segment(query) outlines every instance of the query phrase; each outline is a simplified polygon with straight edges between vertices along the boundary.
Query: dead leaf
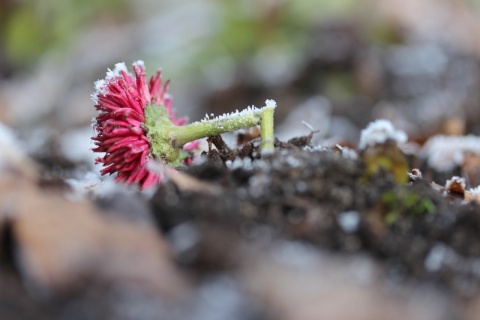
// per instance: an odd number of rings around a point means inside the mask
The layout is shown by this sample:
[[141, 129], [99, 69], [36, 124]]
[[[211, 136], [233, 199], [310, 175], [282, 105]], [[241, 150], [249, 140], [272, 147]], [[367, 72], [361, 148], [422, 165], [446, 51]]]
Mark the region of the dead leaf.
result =
[[10, 212], [9, 218], [16, 247], [17, 265], [26, 284], [42, 293], [55, 293], [77, 287], [88, 278], [103, 283], [134, 283], [167, 297], [175, 297], [184, 292], [187, 287], [186, 282], [175, 269], [169, 249], [165, 241], [153, 226], [138, 224], [103, 214], [91, 203], [87, 201], [71, 202], [61, 196], [58, 192], [41, 190], [24, 180], [8, 179], [4, 176], [0, 180], [0, 212]]

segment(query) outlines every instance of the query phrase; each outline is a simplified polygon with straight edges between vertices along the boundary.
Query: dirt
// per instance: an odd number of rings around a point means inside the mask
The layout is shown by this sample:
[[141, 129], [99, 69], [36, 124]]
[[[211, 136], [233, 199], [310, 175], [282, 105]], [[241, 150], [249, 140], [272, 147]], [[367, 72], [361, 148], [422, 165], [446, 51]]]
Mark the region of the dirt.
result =
[[[340, 153], [330, 150], [314, 151], [288, 143], [281, 146], [286, 148], [260, 160], [239, 162], [238, 166], [219, 163], [217, 150], [204, 154], [206, 160], [203, 164], [189, 168], [184, 172], [206, 183], [219, 186], [222, 191], [220, 195], [210, 195], [205, 193], [179, 190], [173, 181], [160, 186], [151, 201], [155, 218], [162, 229], [167, 233], [177, 226], [187, 222], [204, 225], [221, 225], [237, 236], [243, 236], [254, 242], [263, 236], [258, 230], [269, 228], [274, 238], [298, 240], [335, 253], [349, 254], [366, 253], [379, 262], [396, 283], [413, 280], [432, 284], [457, 297], [468, 297], [477, 293], [479, 288], [475, 267], [480, 252], [478, 204], [458, 204], [454, 198], [450, 199], [443, 197], [424, 180], [418, 179], [406, 185], [397, 185], [392, 177], [384, 172], [364, 182], [364, 165], [361, 160], [344, 159]], [[434, 259], [435, 252], [441, 254], [447, 251], [455, 256], [455, 264], [442, 256], [436, 266], [430, 266], [426, 261]], [[341, 220], [352, 216], [355, 222], [351, 227], [343, 226]], [[395, 221], [387, 222], [387, 213], [395, 210]], [[230, 159], [229, 153], [223, 150], [223, 159]], [[306, 141], [305, 136], [294, 141]], [[421, 208], [428, 203], [429, 210]], [[229, 247], [224, 251], [236, 250]], [[222, 265], [221, 258], [216, 262]]]
[[[414, 154], [405, 157], [392, 141], [348, 156], [337, 146], [316, 148], [309, 145], [314, 133], [284, 142], [275, 141], [275, 153], [261, 155], [260, 140], [254, 132], [240, 136], [241, 146], [228, 147], [220, 136], [209, 138], [209, 147], [193, 165], [173, 174], [149, 196], [119, 190], [102, 197], [92, 197], [94, 205], [76, 201], [68, 204], [61, 195], [63, 180], [58, 176], [48, 184], [45, 179], [52, 166], [41, 167], [37, 182], [17, 171], [8, 174], [2, 188], [7, 191], [1, 200], [3, 217], [0, 221], [1, 278], [0, 303], [8, 318], [25, 319], [71, 319], [70, 315], [81, 309], [77, 319], [130, 319], [127, 311], [109, 297], [113, 294], [122, 296], [130, 308], [154, 308], [138, 313], [138, 319], [154, 319], [157, 313], [169, 315], [184, 309], [183, 316], [171, 316], [174, 320], [188, 318], [199, 310], [210, 310], [211, 306], [202, 299], [203, 291], [213, 286], [219, 290], [214, 296], [231, 295], [236, 298], [233, 306], [221, 306], [226, 318], [236, 313], [239, 319], [276, 319], [282, 307], [270, 305], [267, 301], [284, 305], [282, 280], [275, 284], [276, 295], [269, 277], [255, 280], [261, 270], [270, 269], [283, 274], [282, 265], [303, 263], [302, 250], [309, 251], [307, 260], [322, 255], [326, 261], [348, 260], [333, 263], [327, 277], [334, 287], [342, 288], [348, 296], [357, 290], [401, 309], [405, 297], [403, 291], [414, 292], [427, 288], [431, 299], [448, 299], [447, 307], [441, 308], [442, 302], [428, 309], [466, 319], [480, 292], [480, 209], [478, 204], [464, 200], [466, 192], [461, 179], [447, 188], [431, 183], [445, 176], [428, 167], [424, 159]], [[362, 290], [356, 287], [358, 279], [345, 285], [339, 280], [354, 273], [366, 273], [362, 263], [355, 262], [359, 257], [373, 266], [366, 269], [375, 275]], [[280, 266], [274, 257], [282, 243], [297, 244], [299, 252], [285, 256]], [[390, 162], [393, 166], [369, 172], [367, 168], [375, 168], [376, 158], [385, 155], [403, 156]], [[371, 306], [368, 299], [361, 304], [367, 314], [378, 318], [384, 311]], [[399, 176], [395, 173], [398, 168], [420, 166], [426, 178], [421, 178], [421, 171], [417, 169]], [[295, 279], [302, 281], [306, 274], [287, 271]], [[299, 309], [287, 303], [293, 314], [289, 319], [294, 319]], [[9, 194], [15, 194], [17, 204], [9, 202]], [[394, 286], [394, 291], [384, 295], [383, 289]], [[465, 313], [454, 311], [461, 306], [467, 306]], [[254, 303], [255, 297], [263, 299], [261, 304]], [[419, 311], [411, 311], [413, 320]], [[347, 264], [350, 271], [340, 271]], [[152, 301], [163, 301], [160, 306]], [[161, 278], [170, 279], [168, 284]]]

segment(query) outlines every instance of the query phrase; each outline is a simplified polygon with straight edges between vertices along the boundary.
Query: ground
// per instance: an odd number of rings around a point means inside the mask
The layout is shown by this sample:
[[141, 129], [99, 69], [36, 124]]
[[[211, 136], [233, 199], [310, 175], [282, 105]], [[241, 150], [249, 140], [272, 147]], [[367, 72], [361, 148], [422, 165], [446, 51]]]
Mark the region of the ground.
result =
[[[90, 201], [66, 198], [60, 191], [67, 185], [62, 180], [47, 178], [53, 172], [45, 166], [39, 182], [21, 168], [8, 168], [2, 186], [1, 261], [0, 276], [2, 283], [0, 299], [4, 319], [72, 319], [72, 313], [79, 319], [298, 319], [341, 318], [396, 319], [400, 317], [409, 319], [474, 318], [479, 290], [480, 218], [476, 201], [467, 202], [464, 195], [404, 171], [404, 178], [395, 175], [395, 166], [422, 164], [426, 160], [416, 156], [404, 156], [393, 140], [361, 151], [342, 152], [339, 146], [316, 148], [309, 145], [312, 135], [275, 143], [275, 153], [261, 156], [259, 138], [254, 134], [242, 136], [240, 148], [227, 147], [220, 136], [212, 137], [210, 146], [193, 165], [168, 175], [168, 180], [147, 195], [114, 186], [107, 193], [99, 193], [106, 186], [94, 185], [84, 187]], [[396, 149], [405, 161], [392, 161], [394, 167], [380, 167], [371, 173], [367, 169], [374, 160], [390, 154]], [[424, 165], [424, 172], [437, 179], [436, 172]], [[375, 152], [373, 158], [365, 156], [372, 148]]]

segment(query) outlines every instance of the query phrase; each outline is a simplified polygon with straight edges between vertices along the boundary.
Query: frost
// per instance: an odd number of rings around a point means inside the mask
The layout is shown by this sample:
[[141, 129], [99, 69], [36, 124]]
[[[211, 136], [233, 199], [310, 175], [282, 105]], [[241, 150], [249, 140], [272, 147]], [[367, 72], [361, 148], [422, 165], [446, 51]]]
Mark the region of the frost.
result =
[[462, 163], [464, 154], [467, 153], [480, 154], [480, 137], [471, 135], [465, 136], [445, 136], [440, 135], [430, 138], [424, 145], [422, 152], [427, 159], [429, 166], [438, 171], [442, 172], [451, 170]]
[[[105, 96], [109, 93], [108, 88], [108, 84], [112, 82], [116, 77], [120, 76], [122, 71], [129, 73], [128, 72], [127, 68], [124, 62], [115, 64], [114, 70], [109, 69], [107, 70], [105, 79], [100, 79], [95, 82], [95, 92], [91, 94], [91, 99], [98, 105], [98, 97], [101, 95]], [[134, 63], [144, 63], [140, 60]]]
[[271, 109], [275, 109], [277, 105], [276, 106], [276, 101], [271, 99], [267, 99], [265, 102], [265, 104], [266, 104], [264, 108], [266, 109], [271, 108]]
[[311, 152], [322, 151], [329, 151], [329, 149], [325, 147], [321, 146], [323, 145], [318, 145], [316, 146], [307, 146], [303, 147], [303, 150]]
[[420, 170], [416, 168], [415, 168], [411, 170], [412, 171], [408, 173], [409, 178], [413, 180], [419, 179], [419, 178], [421, 179], [422, 178], [422, 174]]
[[407, 141], [407, 137], [406, 133], [400, 130], [396, 130], [390, 121], [382, 119], [370, 123], [361, 133], [359, 148], [362, 149], [379, 144], [385, 143], [388, 140], [393, 140], [398, 144], [402, 144]]
[[134, 61], [132, 65], [135, 66], [144, 67], [145, 65], [143, 60], [136, 60], [138, 61]]
[[465, 184], [465, 179], [457, 176], [453, 176], [451, 179], [446, 181], [446, 183], [445, 188], [450, 189], [456, 185], [460, 186], [463, 189], [465, 189], [466, 183]]
[[108, 89], [106, 83], [107, 82], [103, 79], [101, 79], [96, 81], [95, 82], [95, 92], [91, 94], [91, 97], [95, 104], [98, 104], [98, 96], [101, 95], [105, 95], [108, 93]]
[[[235, 110], [235, 112], [225, 113], [216, 117], [213, 117], [213, 114], [206, 114], [204, 118], [200, 122], [216, 121], [217, 125], [221, 126], [221, 122], [230, 119], [234, 117], [239, 117], [242, 122], [241, 118], [247, 119], [253, 116], [257, 116], [261, 114], [265, 109], [276, 109], [276, 104], [275, 100], [267, 99], [264, 107], [260, 109], [254, 106], [249, 106], [245, 109], [241, 111]], [[199, 122], [194, 122], [197, 123]]]
[[107, 70], [105, 81], [108, 81], [113, 78], [120, 76], [122, 71], [129, 73], [128, 72], [127, 68], [124, 62], [122, 62], [120, 63], [115, 64], [114, 70], [108, 69], [108, 72]]

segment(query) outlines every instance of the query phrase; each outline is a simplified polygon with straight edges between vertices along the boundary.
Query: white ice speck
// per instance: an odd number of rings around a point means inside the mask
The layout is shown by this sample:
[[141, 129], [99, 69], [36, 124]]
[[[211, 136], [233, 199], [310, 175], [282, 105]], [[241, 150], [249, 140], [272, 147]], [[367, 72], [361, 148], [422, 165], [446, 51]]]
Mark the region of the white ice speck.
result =
[[[266, 103], [265, 107], [261, 108], [260, 109], [254, 106], [249, 106], [241, 111], [237, 109], [233, 112], [220, 115], [216, 117], [212, 114], [208, 115], [207, 113], [205, 116], [200, 122], [216, 121], [219, 126], [221, 125], [221, 122], [231, 118], [234, 116], [243, 116], [246, 118], [253, 116], [257, 116], [261, 114], [264, 109], [272, 108], [276, 108], [276, 102], [270, 99], [265, 102]], [[241, 119], [238, 121], [242, 121]]]
[[277, 105], [275, 100], [271, 99], [267, 99], [265, 102], [266, 106], [265, 104], [265, 108], [274, 108], [272, 109], [276, 108]]
[[[115, 64], [114, 70], [109, 69], [107, 70], [105, 79], [101, 79], [96, 81], [95, 84], [95, 92], [91, 94], [91, 98], [97, 105], [99, 101], [98, 98], [100, 95], [104, 96], [108, 94], [108, 84], [113, 78], [117, 77], [121, 74], [121, 70], [122, 71], [128, 72], [126, 66], [124, 62], [123, 62]], [[139, 61], [135, 62], [138, 63]]]
[[95, 102], [93, 103], [98, 104], [99, 102], [99, 98], [98, 100], [99, 95], [105, 95], [108, 93], [108, 89], [106, 85], [106, 83], [104, 79], [100, 79], [96, 81], [95, 82], [94, 84], [95, 90], [96, 91], [91, 94], [91, 99]]
[[108, 81], [112, 78], [116, 77], [120, 75], [122, 71], [128, 72], [127, 68], [124, 62], [120, 62], [122, 63], [116, 63], [114, 69], [112, 70], [108, 69], [105, 80]]
[[364, 130], [363, 128], [360, 138], [359, 148], [362, 149], [379, 144], [385, 143], [388, 140], [392, 140], [399, 144], [405, 143], [407, 140], [407, 134], [401, 130], [397, 130], [390, 121], [384, 119], [380, 119], [370, 123]]
[[337, 219], [340, 226], [345, 232], [350, 233], [354, 232], [358, 229], [358, 225], [360, 221], [360, 216], [358, 212], [356, 211], [348, 211], [340, 214]]
[[384, 143], [388, 140], [393, 140], [398, 144], [402, 144], [407, 141], [407, 137], [406, 133], [400, 130], [395, 129], [392, 123], [387, 120], [381, 119], [370, 123], [361, 133], [359, 148], [364, 149], [371, 146]]
[[328, 151], [328, 148], [322, 146], [322, 145], [319, 145], [315, 146], [305, 146], [303, 149], [303, 150], [312, 152], [321, 151]]

